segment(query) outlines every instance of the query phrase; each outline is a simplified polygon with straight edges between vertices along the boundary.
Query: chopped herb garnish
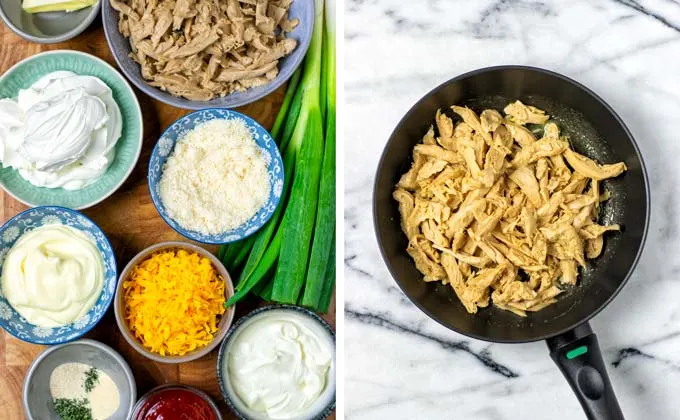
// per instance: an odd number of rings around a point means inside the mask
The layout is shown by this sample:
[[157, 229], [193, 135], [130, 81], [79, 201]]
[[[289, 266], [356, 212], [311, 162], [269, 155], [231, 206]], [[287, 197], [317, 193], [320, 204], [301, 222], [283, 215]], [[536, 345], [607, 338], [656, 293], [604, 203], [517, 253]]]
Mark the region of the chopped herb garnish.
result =
[[91, 392], [95, 385], [99, 383], [99, 373], [97, 369], [92, 366], [85, 374], [86, 377], [84, 383], [84, 388], [87, 393]]
[[88, 402], [86, 399], [71, 399], [59, 398], [54, 401], [55, 410], [59, 416], [61, 420], [93, 420], [92, 412]]

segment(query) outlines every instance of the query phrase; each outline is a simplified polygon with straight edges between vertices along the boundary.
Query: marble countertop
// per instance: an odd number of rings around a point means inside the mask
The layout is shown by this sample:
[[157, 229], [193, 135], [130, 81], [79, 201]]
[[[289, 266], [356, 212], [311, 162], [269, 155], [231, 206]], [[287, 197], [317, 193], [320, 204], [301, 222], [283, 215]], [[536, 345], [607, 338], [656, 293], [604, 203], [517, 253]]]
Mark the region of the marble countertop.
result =
[[575, 396], [549, 357], [545, 342], [515, 345], [492, 344], [460, 336], [429, 319], [405, 298], [383, 264], [373, 232], [371, 208], [372, 183], [380, 153], [394, 126], [410, 107], [430, 89], [456, 75], [476, 68], [501, 64], [527, 64], [558, 71], [591, 87], [620, 114], [638, 141], [650, 174], [652, 207], [650, 229], [644, 253], [632, 279], [614, 301], [591, 322], [599, 340], [619, 402], [628, 419], [680, 419], [680, 276], [680, 4], [678, 0], [563, 0], [540, 1], [518, 0], [347, 0], [345, 8], [345, 288], [345, 414], [350, 419], [585, 419]]

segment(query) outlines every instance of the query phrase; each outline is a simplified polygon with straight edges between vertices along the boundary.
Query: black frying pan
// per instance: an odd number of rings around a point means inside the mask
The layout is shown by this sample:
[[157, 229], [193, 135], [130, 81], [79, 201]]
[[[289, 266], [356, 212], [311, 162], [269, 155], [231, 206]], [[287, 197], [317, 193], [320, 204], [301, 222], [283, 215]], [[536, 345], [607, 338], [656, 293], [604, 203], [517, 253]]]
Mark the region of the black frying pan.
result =
[[[623, 419], [622, 414], [606, 371], [596, 338], [587, 321], [605, 307], [626, 283], [640, 256], [646, 235], [649, 217], [649, 187], [644, 163], [634, 139], [622, 121], [606, 103], [586, 87], [559, 74], [536, 68], [517, 66], [503, 66], [482, 69], [463, 74], [437, 87], [416, 103], [399, 123], [387, 143], [377, 170], [374, 191], [374, 220], [378, 242], [388, 268], [402, 290], [423, 312], [443, 325], [459, 333], [485, 341], [513, 343], [547, 340], [550, 353], [575, 392], [589, 419]], [[452, 104], [465, 104], [478, 112], [490, 108], [501, 109], [516, 98], [545, 110], [558, 124], [576, 151], [603, 163], [624, 161], [628, 169], [622, 176], [602, 183], [614, 196], [601, 208], [600, 223], [622, 225], [621, 233], [607, 234], [602, 256], [588, 262], [588, 267], [580, 273], [578, 285], [559, 296], [557, 303], [524, 318], [491, 306], [473, 315], [468, 314], [449, 286], [423, 282], [422, 276], [406, 252], [407, 240], [401, 229], [397, 203], [392, 198], [393, 189], [399, 178], [410, 167], [412, 150], [432, 124], [437, 109], [448, 110]], [[456, 121], [458, 116], [448, 114]]]

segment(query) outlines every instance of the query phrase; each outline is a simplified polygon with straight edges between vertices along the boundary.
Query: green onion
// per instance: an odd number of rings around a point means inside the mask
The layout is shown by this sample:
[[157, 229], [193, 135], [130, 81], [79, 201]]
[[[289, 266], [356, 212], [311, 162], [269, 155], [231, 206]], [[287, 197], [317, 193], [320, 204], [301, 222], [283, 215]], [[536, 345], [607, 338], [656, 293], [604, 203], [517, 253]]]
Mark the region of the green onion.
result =
[[[327, 105], [326, 140], [323, 161], [317, 213], [313, 242], [308, 269], [305, 282], [305, 289], [300, 304], [316, 310], [319, 306], [323, 288], [327, 281], [325, 277], [327, 265], [331, 264], [330, 255], [335, 249], [334, 237], [335, 233], [335, 186], [336, 178], [335, 157], [336, 137], [335, 114], [335, 77], [327, 77], [324, 103]], [[335, 54], [330, 52], [330, 46], [334, 45], [334, 34], [329, 29], [325, 34], [324, 41], [323, 74], [335, 75]], [[327, 8], [327, 14], [331, 9]]]
[[[236, 293], [225, 305], [233, 305], [251, 292], [265, 299], [283, 303], [300, 303], [315, 310], [328, 306], [333, 293], [335, 277], [334, 245], [335, 213], [335, 37], [333, 24], [324, 25], [324, 0], [315, 0], [315, 17], [313, 37], [303, 65], [291, 80], [272, 131], [282, 151], [285, 172], [284, 191], [281, 201], [270, 221], [256, 234], [252, 246], [246, 245], [248, 256], [236, 287]], [[243, 248], [239, 242], [221, 250], [224, 259], [236, 266], [241, 264], [243, 252], [232, 251], [232, 247]], [[334, 1], [330, 1], [331, 6], [325, 11], [329, 23], [335, 11]]]
[[225, 255], [229, 252], [229, 248], [233, 246], [235, 244], [227, 244], [220, 246], [220, 247], [217, 254], [217, 258], [221, 261], [226, 265], [225, 260], [224, 262]]
[[318, 312], [323, 313], [327, 313], [331, 302], [334, 290], [336, 275], [336, 248], [333, 246], [330, 258], [324, 278], [325, 280], [324, 286], [322, 290], [319, 305], [314, 309]]
[[281, 234], [277, 233], [268, 248], [273, 251], [265, 253], [261, 262], [257, 266], [249, 277], [243, 281], [240, 289], [226, 302], [225, 306], [230, 306], [238, 302], [250, 292], [265, 276], [274, 263], [281, 248]]
[[293, 182], [290, 200], [281, 225], [283, 241], [286, 245], [281, 251], [279, 258], [272, 296], [277, 302], [290, 303], [296, 303], [300, 291], [302, 287], [309, 258], [309, 253], [317, 208], [322, 156], [323, 149], [319, 143], [322, 137], [322, 130], [320, 116], [316, 107], [316, 114], [309, 115], [305, 124], [295, 137], [309, 136], [303, 144], [296, 163], [295, 177]]
[[[232, 271], [238, 268], [243, 260], [248, 254], [253, 247], [255, 241], [255, 237], [258, 237], [260, 233], [256, 234], [237, 242], [221, 246], [218, 253], [218, 257], [229, 271], [234, 274]], [[301, 69], [297, 69], [289, 82], [283, 102], [273, 126], [271, 133], [272, 137], [276, 140], [282, 150], [286, 147], [282, 145], [281, 130], [283, 123], [287, 121], [287, 117], [297, 90], [301, 75]], [[299, 103], [296, 110], [299, 114]], [[268, 243], [270, 237], [265, 241]], [[284, 168], [286, 167], [284, 161]]]
[[[278, 254], [278, 251], [270, 247], [270, 240], [276, 231], [283, 212], [286, 207], [288, 191], [290, 190], [291, 180], [294, 167], [294, 161], [295, 153], [293, 147], [289, 145], [289, 149], [283, 154], [284, 178], [284, 183], [281, 202], [268, 222], [258, 233], [247, 261], [235, 290], [240, 290], [242, 286], [246, 282], [265, 255], [265, 253], [274, 253]], [[275, 259], [267, 258], [273, 262]]]
[[299, 89], [295, 94], [288, 113], [281, 137], [280, 149], [287, 150], [293, 135], [294, 131], [296, 127], [302, 105], [302, 97], [303, 89]]
[[279, 136], [282, 125], [286, 119], [288, 112], [298, 87], [301, 75], [301, 70], [299, 69], [295, 71], [288, 84], [284, 99], [271, 131], [272, 136], [280, 145], [281, 139]]
[[259, 296], [263, 293], [264, 289], [272, 282], [261, 281], [253, 287], [250, 291], [250, 293], [254, 295]]
[[240, 242], [241, 246], [234, 258], [231, 264], [231, 270], [235, 270], [239, 268], [249, 255], [250, 250], [251, 250], [256, 238], [253, 236], [251, 236]]
[[267, 283], [267, 285], [260, 291], [255, 294], [265, 301], [271, 301], [272, 299], [271, 297], [273, 289], [273, 281], [271, 281]]
[[233, 274], [242, 264], [249, 253], [255, 240], [255, 236], [251, 236], [236, 242], [222, 246], [219, 251], [218, 258], [224, 265], [227, 270], [228, 271]]
[[320, 82], [323, 34], [323, 0], [315, 0], [315, 19], [313, 36], [304, 65], [304, 72], [301, 84], [303, 91], [301, 111], [291, 141], [299, 151], [296, 157], [295, 170], [290, 200], [282, 221], [283, 242], [287, 245], [281, 249], [271, 298], [278, 302], [296, 304], [303, 283], [307, 266], [317, 208], [323, 151], [323, 126], [320, 108]]

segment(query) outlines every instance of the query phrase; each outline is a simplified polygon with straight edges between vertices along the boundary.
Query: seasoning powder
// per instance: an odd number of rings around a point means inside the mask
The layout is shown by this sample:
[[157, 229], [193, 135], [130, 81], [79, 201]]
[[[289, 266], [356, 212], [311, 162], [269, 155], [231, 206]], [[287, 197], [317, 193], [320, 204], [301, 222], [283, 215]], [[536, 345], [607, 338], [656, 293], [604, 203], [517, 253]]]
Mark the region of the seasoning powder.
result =
[[65, 363], [55, 368], [50, 377], [50, 389], [58, 414], [63, 418], [103, 420], [108, 418], [116, 412], [120, 403], [120, 398], [118, 390], [112, 379], [105, 372], [83, 363]]

